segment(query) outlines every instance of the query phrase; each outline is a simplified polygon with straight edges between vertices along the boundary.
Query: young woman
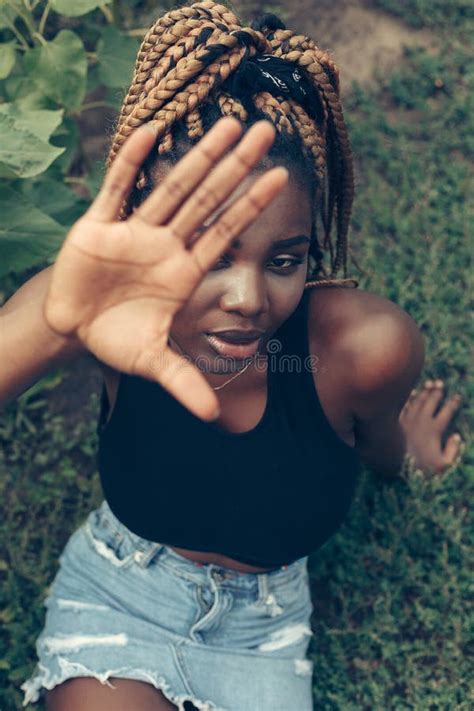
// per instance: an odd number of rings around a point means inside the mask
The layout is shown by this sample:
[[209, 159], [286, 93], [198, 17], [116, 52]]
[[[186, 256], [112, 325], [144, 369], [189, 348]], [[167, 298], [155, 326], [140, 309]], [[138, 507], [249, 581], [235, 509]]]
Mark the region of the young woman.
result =
[[[124, 102], [111, 149], [108, 174], [96, 200], [68, 235], [54, 265], [23, 286], [1, 310], [7, 365], [0, 384], [1, 401], [9, 400], [52, 367], [87, 351], [93, 355], [104, 376], [99, 432], [99, 469], [105, 500], [69, 538], [47, 597], [45, 626], [37, 642], [38, 670], [23, 686], [26, 704], [45, 694], [49, 711], [276, 710], [312, 710], [312, 662], [305, 657], [312, 632], [307, 558], [337, 530], [349, 509], [361, 461], [386, 477], [397, 475], [407, 452], [424, 471], [441, 471], [457, 458], [459, 444], [452, 436], [442, 448], [441, 438], [459, 401], [451, 397], [441, 408], [442, 384], [428, 382], [420, 394], [413, 390], [424, 361], [423, 338], [412, 318], [388, 299], [352, 288], [356, 280], [334, 278], [342, 265], [346, 277], [347, 235], [353, 189], [351, 152], [339, 101], [337, 68], [311, 40], [287, 30], [273, 15], [244, 28], [227, 8], [208, 1], [169, 12], [150, 29], [139, 52], [133, 83]], [[332, 215], [336, 220], [336, 245], [332, 242]], [[329, 251], [330, 272], [323, 263]]]

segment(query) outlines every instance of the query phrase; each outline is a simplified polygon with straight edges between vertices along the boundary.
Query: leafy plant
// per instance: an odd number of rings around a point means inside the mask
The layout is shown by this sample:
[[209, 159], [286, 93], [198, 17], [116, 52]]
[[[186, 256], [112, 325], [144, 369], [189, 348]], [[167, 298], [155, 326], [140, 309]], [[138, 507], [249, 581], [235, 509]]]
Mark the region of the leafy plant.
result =
[[[108, 107], [114, 112], [121, 97], [117, 92], [128, 87], [138, 46], [138, 39], [145, 30], [130, 30], [130, 5], [139, 6], [145, 3], [122, 3], [105, 0], [0, 0], [0, 207], [2, 218], [0, 229], [0, 279], [13, 272], [18, 272], [45, 262], [52, 263], [70, 226], [85, 209], [94, 196], [97, 182], [86, 179], [94, 169], [83, 150], [79, 126], [84, 113], [93, 108]], [[98, 100], [89, 100], [92, 91]]]

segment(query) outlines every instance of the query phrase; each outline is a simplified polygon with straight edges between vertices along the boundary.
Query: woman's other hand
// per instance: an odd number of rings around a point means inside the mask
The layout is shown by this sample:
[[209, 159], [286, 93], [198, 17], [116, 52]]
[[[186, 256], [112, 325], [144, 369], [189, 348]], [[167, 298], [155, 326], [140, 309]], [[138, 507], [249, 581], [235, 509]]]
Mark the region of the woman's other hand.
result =
[[442, 403], [444, 387], [443, 380], [426, 380], [422, 388], [413, 390], [406, 402], [400, 414], [399, 420], [405, 434], [407, 454], [412, 456], [414, 467], [426, 472], [431, 471], [441, 474], [447, 468], [459, 463], [464, 445], [460, 434], [456, 432], [446, 437], [445, 433], [461, 403], [462, 397], [460, 393], [456, 393]]

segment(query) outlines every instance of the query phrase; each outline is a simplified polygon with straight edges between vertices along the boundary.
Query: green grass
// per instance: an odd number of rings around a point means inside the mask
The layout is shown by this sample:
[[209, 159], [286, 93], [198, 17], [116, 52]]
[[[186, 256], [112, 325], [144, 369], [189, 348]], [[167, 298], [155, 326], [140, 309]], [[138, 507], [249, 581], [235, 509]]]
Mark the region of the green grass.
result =
[[[472, 651], [473, 613], [468, 603], [472, 580], [468, 566], [473, 553], [473, 528], [468, 509], [474, 493], [474, 469], [471, 449], [464, 452], [463, 462], [440, 478], [411, 474], [408, 480], [387, 485], [365, 471], [348, 523], [324, 548], [309, 558], [315, 602], [311, 655], [315, 662], [314, 697], [317, 711], [410, 711], [466, 711], [474, 707]], [[455, 43], [430, 54], [421, 49], [408, 51], [405, 65], [370, 92], [356, 86], [345, 108], [357, 162], [357, 196], [354, 210], [352, 244], [356, 259], [364, 270], [359, 287], [387, 296], [405, 309], [421, 327], [426, 341], [426, 364], [421, 377], [441, 377], [449, 392], [462, 391], [465, 403], [448, 432], [459, 430], [470, 445], [469, 425], [472, 421], [472, 381], [468, 377], [470, 338], [468, 315], [472, 305], [472, 285], [469, 281], [470, 256], [468, 234], [470, 165], [467, 159], [472, 148], [472, 93], [468, 90], [472, 64], [462, 46]]]
[[[311, 657], [315, 660], [314, 700], [317, 711], [467, 711], [474, 707], [472, 686], [472, 609], [467, 602], [473, 580], [468, 571], [474, 545], [468, 510], [474, 491], [474, 462], [468, 448], [461, 464], [440, 478], [415, 475], [388, 485], [365, 470], [348, 520], [334, 538], [309, 558], [314, 605]], [[409, 312], [422, 329], [426, 340], [427, 360], [422, 376], [443, 377], [449, 390], [464, 393], [464, 405], [449, 431], [459, 430], [470, 445], [469, 427], [472, 417], [472, 382], [468, 380], [469, 330], [467, 316], [470, 306], [468, 223], [469, 154], [473, 136], [469, 55], [453, 33], [450, 43], [430, 52], [411, 50], [403, 67], [370, 92], [356, 87], [345, 108], [357, 161], [357, 197], [354, 211], [352, 241], [355, 256], [365, 272], [360, 278], [360, 287], [387, 296]], [[57, 569], [59, 555], [71, 533], [102, 497], [95, 463], [98, 403], [96, 395], [73, 427], [54, 414], [48, 396], [60, 376], [47, 378], [6, 409], [0, 420], [0, 708], [5, 711], [22, 710], [20, 684], [34, 670], [36, 638], [44, 622], [43, 596]], [[41, 703], [28, 708], [43, 711]]]
[[[5, 711], [22, 708], [23, 693], [19, 689], [20, 685], [30, 674], [34, 667], [35, 641], [44, 620], [45, 609], [42, 604], [46, 588], [52, 580], [57, 569], [59, 556], [70, 534], [101, 500], [100, 484], [95, 471], [96, 443], [95, 427], [98, 408], [98, 397], [94, 394], [88, 407], [83, 410], [81, 420], [73, 427], [65, 426], [63, 417], [52, 414], [46, 395], [50, 387], [57, 387], [62, 375], [58, 373], [43, 380], [44, 391], [29, 391], [6, 409], [0, 420], [0, 490], [1, 510], [0, 539], [0, 708]], [[28, 708], [40, 709], [42, 705], [38, 704]]]
[[464, 33], [468, 31], [468, 25], [472, 30], [472, 22], [474, 18], [474, 10], [471, 0], [375, 0], [374, 4], [382, 9], [390, 12], [402, 18], [405, 23], [417, 28], [428, 27], [437, 31], [445, 29], [449, 31], [453, 30]]

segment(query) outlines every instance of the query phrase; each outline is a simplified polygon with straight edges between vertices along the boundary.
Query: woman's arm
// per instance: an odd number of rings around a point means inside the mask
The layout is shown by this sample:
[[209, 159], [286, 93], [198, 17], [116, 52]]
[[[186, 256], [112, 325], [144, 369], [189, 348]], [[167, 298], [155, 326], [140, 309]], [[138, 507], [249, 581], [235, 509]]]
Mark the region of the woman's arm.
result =
[[354, 414], [356, 446], [363, 462], [378, 474], [390, 478], [395, 477], [400, 470], [406, 450], [406, 436], [399, 420], [401, 411], [420, 375], [424, 362], [425, 352], [423, 336], [413, 319], [399, 307], [387, 301], [387, 310], [369, 316], [352, 333], [353, 343], [350, 368], [346, 371], [351, 374], [352, 409]]
[[22, 285], [0, 309], [0, 409], [17, 397], [52, 370], [88, 352], [80, 341], [58, 335], [48, 326], [43, 314], [43, 305], [49, 286], [53, 264], [35, 275]]

